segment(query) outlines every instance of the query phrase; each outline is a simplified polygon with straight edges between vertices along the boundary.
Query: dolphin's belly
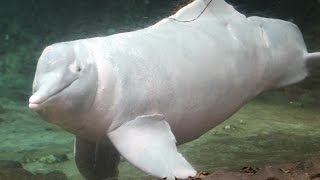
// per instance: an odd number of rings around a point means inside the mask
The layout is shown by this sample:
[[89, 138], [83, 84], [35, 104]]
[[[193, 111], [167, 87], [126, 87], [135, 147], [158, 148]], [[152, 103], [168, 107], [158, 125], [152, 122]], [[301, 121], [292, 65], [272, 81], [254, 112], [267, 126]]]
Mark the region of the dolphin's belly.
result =
[[[230, 55], [220, 54], [208, 55], [204, 53], [187, 54], [188, 58], [181, 52], [170, 52], [168, 57], [164, 57], [158, 56], [159, 60], [151, 63], [143, 62], [140, 64], [134, 64], [127, 67], [126, 72], [124, 69], [121, 78], [122, 99], [119, 108], [131, 115], [132, 119], [136, 116], [155, 113], [164, 114], [178, 142], [181, 143], [193, 140], [220, 123], [226, 119], [242, 106], [242, 105], [262, 91], [263, 87], [259, 86], [260, 70], [254, 66], [250, 67], [248, 62], [241, 65], [236, 65], [237, 61], [244, 61], [245, 55]], [[160, 59], [167, 59], [161, 61]]]
[[[118, 43], [119, 47], [113, 47], [115, 52], [114, 58], [110, 60], [113, 67], [117, 70], [121, 96], [116, 103], [121, 113], [118, 117], [124, 117], [128, 120], [140, 115], [156, 113], [164, 114], [174, 133], [179, 144], [195, 139], [230, 116], [244, 104], [263, 90], [263, 88], [259, 83], [264, 67], [259, 64], [265, 59], [265, 53], [259, 53], [255, 52], [256, 44], [255, 38], [247, 43], [247, 48], [243, 48], [243, 42], [235, 41], [233, 34], [221, 27], [216, 29], [220, 35], [209, 35], [204, 33], [200, 33], [193, 29], [183, 28], [180, 35], [175, 34], [175, 37], [159, 33], [146, 32], [143, 36], [135, 36], [135, 34], [125, 34], [125, 38], [119, 37], [119, 39], [126, 39], [131, 42], [135, 42], [136, 46], [127, 47], [125, 42]], [[111, 40], [117, 41], [117, 36]], [[189, 40], [184, 38], [189, 36]], [[245, 40], [249, 35], [244, 37]]]
[[[220, 74], [214, 71], [205, 71], [205, 69], [200, 69], [194, 74], [191, 72], [186, 71], [185, 74], [189, 74], [190, 76], [181, 74], [180, 78], [177, 78], [177, 81], [172, 81], [170, 88], [162, 89], [162, 87], [158, 87], [159, 90], [155, 96], [155, 93], [148, 98], [159, 104], [155, 103], [159, 114], [160, 113], [165, 114], [173, 132], [177, 139], [178, 143], [186, 142], [194, 139], [198, 137], [222, 122], [236, 112], [240, 107], [253, 98], [263, 90], [259, 85], [257, 80], [254, 77], [250, 76], [238, 78], [237, 73], [239, 76], [244, 69], [233, 69], [234, 73], [227, 70], [224, 73]], [[255, 71], [247, 70], [253, 73]]]
[[[128, 118], [124, 120], [119, 120], [119, 124], [140, 115], [156, 113], [164, 114], [172, 129], [179, 143], [193, 140], [229, 117], [248, 101], [264, 90], [276, 84], [277, 77], [269, 78], [267, 73], [281, 75], [281, 71], [273, 72], [268, 71], [271, 62], [281, 61], [284, 65], [288, 60], [285, 53], [273, 53], [273, 40], [266, 41], [267, 35], [259, 25], [248, 20], [243, 17], [227, 20], [226, 22], [216, 19], [207, 23], [191, 24], [171, 24], [166, 26], [164, 22], [144, 30], [113, 36], [110, 40], [114, 47], [108, 47], [112, 58], [108, 59], [116, 70], [121, 94], [117, 103], [120, 113], [117, 117]], [[285, 48], [289, 42], [283, 41]], [[180, 33], [172, 33], [178, 29]]]

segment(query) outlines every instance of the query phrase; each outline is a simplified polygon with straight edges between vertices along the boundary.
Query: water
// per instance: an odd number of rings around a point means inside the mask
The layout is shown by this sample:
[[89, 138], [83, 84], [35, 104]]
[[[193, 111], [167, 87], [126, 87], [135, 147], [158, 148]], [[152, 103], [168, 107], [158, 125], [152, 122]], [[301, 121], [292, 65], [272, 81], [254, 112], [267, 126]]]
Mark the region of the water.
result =
[[[165, 1], [157, 2], [153, 0], [137, 2], [129, 0], [125, 1], [80, 1], [76, 5], [72, 3], [44, 1], [24, 1], [13, 0], [4, 2], [0, 10], [0, 30], [1, 34], [0, 55], [0, 160], [14, 160], [23, 163], [24, 168], [34, 173], [41, 172], [62, 171], [71, 179], [77, 180], [82, 178], [74, 165], [73, 146], [73, 136], [56, 126], [45, 122], [27, 108], [28, 97], [31, 93], [31, 86], [37, 60], [42, 50], [45, 46], [55, 42], [105, 35], [137, 29], [152, 24], [173, 11], [178, 2]], [[299, 96], [294, 94], [292, 99], [290, 94], [280, 90], [266, 93], [244, 107], [228, 120], [193, 142], [180, 146], [179, 150], [197, 170], [211, 172], [219, 169], [236, 170], [244, 166], [257, 166], [269, 164], [294, 161], [320, 155], [320, 130], [320, 95], [319, 70], [312, 71], [312, 76], [302, 84], [293, 88], [302, 89], [303, 93]], [[320, 44], [320, 24], [318, 18], [320, 14], [320, 5], [315, 2], [285, 1], [279, 1], [278, 5], [271, 1], [266, 2], [265, 9], [252, 1], [241, 3], [234, 0], [235, 6], [250, 14], [257, 14], [269, 17], [280, 17], [286, 20], [291, 20], [298, 24], [303, 32], [309, 50], [319, 50]], [[150, 177], [143, 174], [122, 159], [120, 166], [120, 179], [150, 179]], [[56, 158], [61, 155], [66, 156], [68, 160]]]

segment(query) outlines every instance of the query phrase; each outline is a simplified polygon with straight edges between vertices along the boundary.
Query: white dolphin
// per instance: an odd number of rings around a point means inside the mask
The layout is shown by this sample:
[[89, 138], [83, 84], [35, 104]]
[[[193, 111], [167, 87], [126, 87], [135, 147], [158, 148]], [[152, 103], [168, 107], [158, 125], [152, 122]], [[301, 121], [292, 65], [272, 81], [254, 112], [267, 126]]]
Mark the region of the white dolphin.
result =
[[292, 23], [280, 20], [257, 17], [247, 17], [237, 11], [223, 0], [195, 0], [172, 16], [164, 19], [152, 26], [136, 31], [108, 36], [58, 43], [47, 47], [42, 54], [38, 63], [33, 86], [33, 94], [29, 101], [29, 107], [42, 115], [44, 119], [59, 126], [76, 135], [76, 163], [82, 175], [89, 179], [117, 176], [117, 168], [120, 154], [131, 163], [146, 173], [158, 178], [175, 179], [183, 179], [195, 176], [196, 171], [177, 150], [176, 143], [180, 144], [194, 140], [228, 118], [249, 101], [264, 91], [285, 86], [302, 80], [308, 75], [306, 64], [320, 59], [320, 52], [308, 53], [301, 33], [297, 26]]

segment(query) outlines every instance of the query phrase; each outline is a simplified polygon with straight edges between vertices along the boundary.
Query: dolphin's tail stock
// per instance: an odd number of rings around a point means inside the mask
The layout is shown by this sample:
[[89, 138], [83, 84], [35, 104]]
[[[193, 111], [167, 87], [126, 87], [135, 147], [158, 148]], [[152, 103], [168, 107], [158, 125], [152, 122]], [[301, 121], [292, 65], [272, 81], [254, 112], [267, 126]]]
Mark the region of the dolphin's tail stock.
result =
[[309, 53], [305, 56], [305, 60], [307, 68], [310, 69], [314, 69], [316, 66], [316, 68], [320, 67], [320, 52], [315, 52], [313, 53]]
[[312, 53], [308, 53], [306, 56], [307, 63], [309, 61], [318, 61], [319, 60], [320, 62], [320, 52], [316, 52]]
[[307, 66], [318, 65], [320, 65], [320, 52], [316, 52], [312, 53], [309, 53], [305, 56], [306, 60]]

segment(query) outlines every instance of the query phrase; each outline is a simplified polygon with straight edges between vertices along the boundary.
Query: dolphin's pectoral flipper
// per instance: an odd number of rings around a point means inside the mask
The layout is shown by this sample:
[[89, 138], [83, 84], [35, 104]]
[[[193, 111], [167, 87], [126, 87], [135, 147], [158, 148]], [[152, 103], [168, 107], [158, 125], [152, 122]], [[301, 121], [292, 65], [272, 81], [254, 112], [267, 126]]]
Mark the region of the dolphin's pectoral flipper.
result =
[[107, 137], [103, 138], [97, 142], [90, 142], [77, 137], [75, 144], [75, 160], [79, 171], [86, 179], [91, 180], [98, 180], [106, 178], [117, 178], [118, 174], [118, 165], [120, 160], [120, 156], [118, 152], [110, 141]]
[[196, 172], [193, 168], [177, 150], [175, 143], [176, 143], [175, 137], [172, 133], [169, 125], [165, 120], [164, 116], [160, 115], [149, 115], [147, 116], [140, 116], [122, 125], [115, 130], [108, 133], [110, 139], [122, 156], [126, 158], [131, 163], [145, 172], [159, 178], [173, 179], [177, 178], [180, 179], [184, 179], [195, 176]]

